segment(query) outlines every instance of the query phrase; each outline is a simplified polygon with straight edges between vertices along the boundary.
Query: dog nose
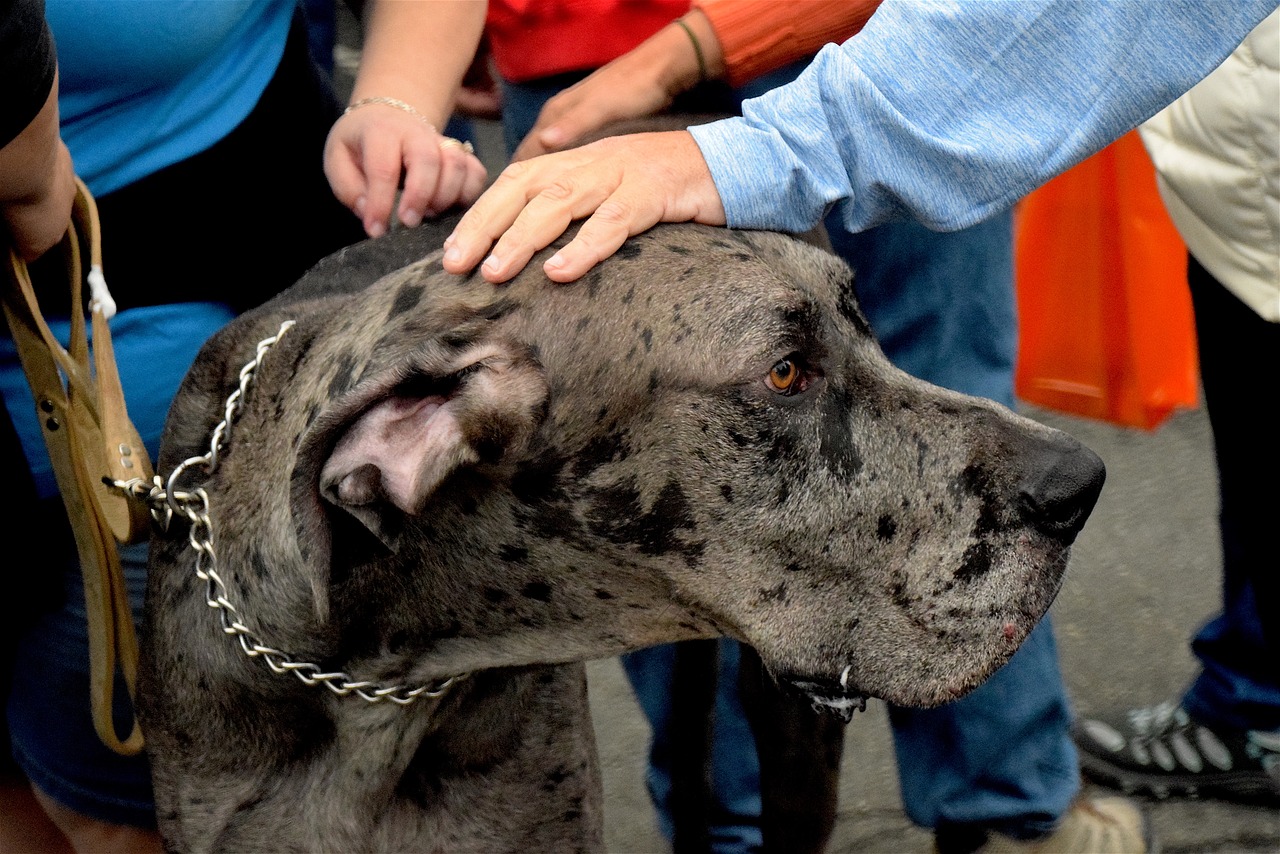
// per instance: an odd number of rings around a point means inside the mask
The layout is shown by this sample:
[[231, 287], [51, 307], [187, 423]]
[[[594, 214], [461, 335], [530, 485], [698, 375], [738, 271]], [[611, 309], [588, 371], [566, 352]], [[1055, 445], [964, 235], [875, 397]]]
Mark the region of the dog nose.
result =
[[1019, 497], [1025, 518], [1043, 533], [1057, 538], [1066, 544], [1072, 543], [1082, 528], [1098, 499], [1105, 479], [1105, 464], [1092, 450], [1072, 439], [1067, 447], [1046, 448], [1042, 464], [1033, 467], [1019, 486]]

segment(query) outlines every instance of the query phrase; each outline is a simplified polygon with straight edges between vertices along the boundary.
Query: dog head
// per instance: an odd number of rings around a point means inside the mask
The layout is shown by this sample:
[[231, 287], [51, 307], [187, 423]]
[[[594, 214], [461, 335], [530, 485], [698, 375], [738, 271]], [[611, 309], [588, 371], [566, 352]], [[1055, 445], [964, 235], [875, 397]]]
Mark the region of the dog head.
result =
[[[726, 634], [754, 646], [771, 672], [835, 706], [861, 694], [915, 706], [948, 701], [973, 688], [1010, 657], [1051, 603], [1064, 576], [1069, 548], [1100, 492], [1104, 471], [1097, 457], [1071, 438], [988, 402], [939, 389], [899, 372], [885, 359], [853, 299], [848, 268], [830, 254], [787, 237], [686, 225], [660, 227], [631, 239], [618, 254], [569, 287], [548, 283], [536, 261], [506, 287], [443, 273], [437, 252], [352, 293], [312, 284], [244, 319], [232, 352], [244, 357], [246, 331], [292, 315], [298, 324], [259, 367], [258, 386], [244, 401], [239, 432], [209, 490], [225, 510], [223, 552], [273, 566], [273, 602], [309, 602], [308, 631], [286, 635], [351, 672], [434, 676], [499, 666], [601, 657], [655, 643]], [[259, 582], [247, 577], [239, 590], [251, 602]]]

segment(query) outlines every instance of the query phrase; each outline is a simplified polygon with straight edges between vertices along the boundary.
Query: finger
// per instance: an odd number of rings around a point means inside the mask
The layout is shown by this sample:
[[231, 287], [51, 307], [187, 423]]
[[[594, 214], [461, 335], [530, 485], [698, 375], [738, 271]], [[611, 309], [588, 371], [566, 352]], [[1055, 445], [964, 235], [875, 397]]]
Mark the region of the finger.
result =
[[364, 175], [351, 148], [340, 142], [326, 148], [324, 166], [324, 170], [334, 196], [345, 206], [355, 212], [357, 199], [364, 195], [366, 187]]
[[494, 283], [505, 282], [518, 273], [528, 262], [533, 254], [550, 244], [566, 230], [572, 221], [583, 217], [596, 210], [614, 188], [614, 184], [601, 183], [598, 174], [585, 181], [575, 180], [575, 174], [571, 171], [531, 198], [501, 236], [490, 254], [481, 265], [481, 272], [485, 279]]
[[614, 117], [601, 107], [598, 99], [581, 97], [581, 91], [571, 88], [550, 101], [543, 109], [538, 120], [512, 156], [514, 160], [526, 159], [543, 154], [562, 150], [590, 132], [598, 129]]
[[439, 136], [423, 127], [422, 132], [405, 140], [403, 184], [399, 199], [398, 216], [403, 224], [409, 227], [416, 227], [425, 215], [432, 213], [431, 200], [437, 191], [442, 171], [446, 168], [442, 151], [439, 147]]
[[480, 263], [497, 238], [515, 219], [527, 202], [533, 163], [513, 163], [504, 168], [491, 187], [484, 191], [462, 218], [444, 243], [443, 267], [450, 272], [457, 274], [468, 273]]
[[659, 221], [658, 210], [629, 199], [620, 191], [604, 201], [583, 224], [574, 238], [544, 263], [544, 271], [551, 280], [562, 283], [576, 280], [596, 265], [618, 251], [627, 238], [650, 228]]
[[444, 149], [442, 153], [439, 175], [434, 192], [427, 204], [427, 215], [436, 215], [452, 206], [458, 202], [467, 171], [467, 160], [471, 157], [460, 149]]
[[366, 188], [363, 207], [360, 211], [366, 233], [371, 237], [378, 237], [387, 232], [396, 193], [399, 189], [403, 168], [402, 151], [399, 137], [394, 135], [370, 134], [364, 139], [362, 164], [366, 181]]
[[488, 174], [482, 162], [475, 158], [470, 158], [466, 165], [464, 180], [460, 192], [458, 202], [463, 205], [469, 205], [477, 200], [481, 195], [487, 182]]
[[[544, 196], [534, 209], [550, 212], [560, 224], [557, 232], [544, 240], [537, 248], [542, 248], [564, 229], [573, 216], [573, 208], [556, 211], [550, 202], [558, 195], [566, 201], [573, 196], [572, 181], [567, 177], [578, 165], [590, 162], [592, 152], [584, 148], [508, 165], [489, 188], [483, 192], [461, 220], [445, 243], [444, 268], [452, 273], [466, 273], [475, 268], [501, 235], [514, 226], [518, 218], [537, 197]], [[606, 179], [584, 182], [589, 192], [597, 201], [602, 201], [615, 186]], [[595, 208], [580, 205], [581, 217]], [[543, 231], [557, 228], [544, 226]]]

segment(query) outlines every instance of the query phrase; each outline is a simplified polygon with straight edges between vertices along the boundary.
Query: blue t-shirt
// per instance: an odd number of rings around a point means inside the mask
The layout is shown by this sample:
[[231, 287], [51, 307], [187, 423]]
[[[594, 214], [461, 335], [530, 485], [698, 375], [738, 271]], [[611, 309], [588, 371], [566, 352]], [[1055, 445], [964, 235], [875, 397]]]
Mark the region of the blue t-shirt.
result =
[[[46, 0], [46, 16], [54, 35], [59, 65], [61, 130], [76, 169], [94, 195], [101, 196], [204, 151], [226, 136], [251, 113], [277, 70], [289, 32], [296, 0]], [[194, 302], [140, 307], [123, 311], [111, 321], [113, 343], [129, 414], [154, 460], [167, 410], [201, 343], [234, 316], [226, 305]], [[14, 423], [42, 499], [58, 493], [34, 404], [11, 337], [0, 335], [0, 392]], [[69, 323], [50, 319], [50, 326], [65, 346]]]
[[296, 0], [46, 0], [46, 16], [54, 35], [59, 65], [61, 130], [77, 171], [95, 195], [103, 195], [209, 148], [233, 130], [253, 109], [280, 63]]

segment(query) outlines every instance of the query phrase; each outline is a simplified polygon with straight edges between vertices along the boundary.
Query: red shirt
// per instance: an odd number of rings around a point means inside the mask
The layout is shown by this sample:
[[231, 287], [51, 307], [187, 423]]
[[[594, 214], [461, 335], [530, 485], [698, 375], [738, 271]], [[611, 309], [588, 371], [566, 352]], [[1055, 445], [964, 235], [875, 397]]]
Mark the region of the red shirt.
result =
[[513, 82], [524, 82], [566, 72], [595, 69], [625, 53], [689, 10], [691, 0], [489, 0], [486, 31], [493, 58], [503, 79]]

